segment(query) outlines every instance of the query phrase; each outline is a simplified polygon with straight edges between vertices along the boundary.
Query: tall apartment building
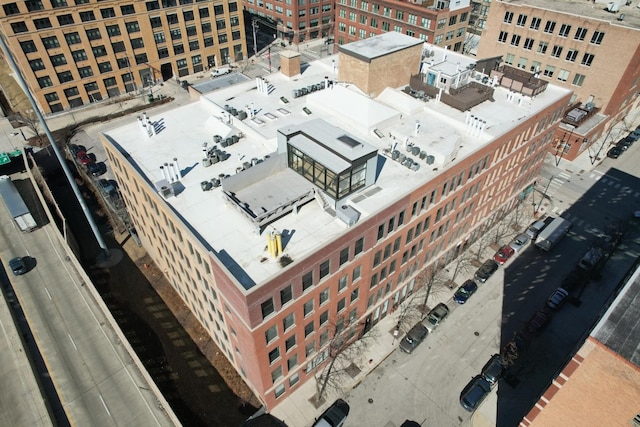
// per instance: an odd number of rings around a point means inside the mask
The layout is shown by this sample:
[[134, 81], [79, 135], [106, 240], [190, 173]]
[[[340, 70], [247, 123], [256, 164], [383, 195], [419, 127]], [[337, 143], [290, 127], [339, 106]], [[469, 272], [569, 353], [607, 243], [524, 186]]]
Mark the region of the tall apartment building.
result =
[[573, 90], [574, 94], [552, 148], [557, 155], [570, 159], [589, 148], [591, 143], [606, 135], [610, 126], [624, 117], [637, 101], [640, 88], [640, 10], [635, 4], [627, 6], [625, 2], [578, 2], [566, 0], [551, 1], [547, 0], [514, 1], [492, 1], [487, 23], [478, 50], [478, 57], [485, 57], [502, 55], [505, 63], [536, 74], [541, 78]]
[[141, 89], [156, 82], [201, 71], [206, 68], [246, 58], [246, 44], [243, 16], [236, 1], [152, 0], [148, 1], [94, 0], [30, 0], [22, 2], [4, 1], [0, 13], [0, 29], [37, 102], [44, 113], [54, 113]]
[[[201, 95], [199, 101], [163, 113], [161, 124], [152, 117], [138, 119], [102, 135], [102, 141], [141, 242], [232, 364], [269, 409], [308, 380], [330, 360], [330, 344], [360, 337], [417, 291], [415, 276], [426, 267], [451, 260], [483, 231], [484, 222], [518, 203], [518, 196], [535, 180], [550, 140], [572, 92], [540, 81], [534, 97], [525, 91], [509, 98], [499, 76], [486, 85], [474, 69], [476, 61], [434, 45], [424, 53], [422, 41], [394, 31], [339, 47], [341, 53], [312, 63], [300, 74], [299, 53], [289, 51], [280, 55], [281, 71], [270, 76]], [[414, 95], [390, 87], [403, 87], [411, 82]], [[518, 78], [506, 69], [504, 82]], [[428, 102], [423, 93], [435, 94]]]
[[434, 0], [406, 2], [398, 0], [339, 0], [334, 3], [323, 0], [300, 0], [296, 2], [285, 0], [285, 5], [261, 0], [245, 0], [247, 10], [252, 14], [267, 18], [276, 25], [278, 36], [296, 43], [319, 38], [333, 36], [335, 41], [340, 45], [391, 31], [395, 31], [439, 45], [447, 47], [455, 51], [461, 52], [470, 9], [469, 0], [438, 1]]

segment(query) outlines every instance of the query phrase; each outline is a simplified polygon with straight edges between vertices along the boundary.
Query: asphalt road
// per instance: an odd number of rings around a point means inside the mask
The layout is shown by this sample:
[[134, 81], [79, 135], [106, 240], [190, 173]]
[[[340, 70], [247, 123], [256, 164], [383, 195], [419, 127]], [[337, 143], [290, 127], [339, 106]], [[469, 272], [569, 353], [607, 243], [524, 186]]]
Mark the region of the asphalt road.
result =
[[[30, 272], [12, 279], [13, 286], [57, 391], [64, 410], [71, 425], [138, 425], [153, 426], [173, 424], [164, 409], [159, 405], [158, 396], [151, 391], [154, 387], [144, 378], [115, 330], [111, 328], [111, 322], [95, 302], [94, 297], [55, 237], [54, 224], [47, 224], [28, 234], [19, 233], [4, 205], [0, 203], [0, 245], [4, 262], [14, 256], [29, 257]], [[3, 390], [12, 390], [12, 385], [3, 378]]]

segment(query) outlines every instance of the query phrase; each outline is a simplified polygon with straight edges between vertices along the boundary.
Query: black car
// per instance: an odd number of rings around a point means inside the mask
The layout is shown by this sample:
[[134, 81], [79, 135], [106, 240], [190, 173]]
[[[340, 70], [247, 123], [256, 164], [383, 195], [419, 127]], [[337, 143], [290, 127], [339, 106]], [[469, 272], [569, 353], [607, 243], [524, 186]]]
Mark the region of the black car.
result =
[[496, 384], [502, 376], [504, 371], [504, 366], [502, 356], [498, 354], [494, 354], [484, 366], [481, 372], [482, 376], [492, 385]]
[[13, 274], [16, 276], [24, 274], [27, 272], [27, 268], [25, 263], [22, 257], [18, 257], [11, 259], [9, 262], [9, 266]]
[[634, 141], [635, 140], [629, 137], [625, 137], [616, 143], [616, 147], [618, 147], [624, 151], [626, 151], [633, 143]]
[[350, 408], [348, 404], [342, 399], [338, 399], [326, 410], [322, 414], [315, 422], [312, 427], [342, 427], [348, 415]]
[[469, 382], [462, 391], [460, 395], [460, 403], [467, 411], [472, 412], [476, 410], [489, 393], [491, 390], [491, 385], [482, 375], [478, 375]]
[[420, 322], [419, 322], [413, 326], [405, 336], [400, 344], [400, 349], [406, 353], [411, 354], [416, 347], [425, 339], [428, 333], [428, 329]]
[[107, 168], [104, 162], [100, 162], [96, 163], [92, 163], [87, 166], [87, 171], [92, 175], [96, 177], [103, 175], [107, 170]]
[[493, 259], [489, 259], [484, 262], [478, 269], [475, 274], [475, 280], [481, 283], [485, 283], [498, 269], [498, 265]]
[[455, 293], [453, 297], [454, 301], [460, 304], [463, 304], [477, 291], [478, 287], [476, 283], [471, 280], [466, 280], [458, 289]]
[[607, 157], [614, 159], [616, 159], [623, 153], [623, 149], [617, 146], [613, 146], [607, 153]]

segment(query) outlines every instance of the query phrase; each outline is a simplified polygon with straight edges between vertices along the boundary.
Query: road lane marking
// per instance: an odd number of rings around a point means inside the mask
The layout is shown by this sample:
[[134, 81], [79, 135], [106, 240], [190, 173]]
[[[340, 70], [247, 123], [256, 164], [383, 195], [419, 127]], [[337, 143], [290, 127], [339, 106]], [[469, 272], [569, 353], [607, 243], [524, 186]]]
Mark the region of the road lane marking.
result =
[[78, 351], [78, 349], [73, 339], [69, 333], [68, 336], [68, 337], [76, 351]]
[[110, 417], [111, 417], [111, 414], [102, 396], [103, 395], [99, 395], [101, 401], [105, 409], [105, 410]]

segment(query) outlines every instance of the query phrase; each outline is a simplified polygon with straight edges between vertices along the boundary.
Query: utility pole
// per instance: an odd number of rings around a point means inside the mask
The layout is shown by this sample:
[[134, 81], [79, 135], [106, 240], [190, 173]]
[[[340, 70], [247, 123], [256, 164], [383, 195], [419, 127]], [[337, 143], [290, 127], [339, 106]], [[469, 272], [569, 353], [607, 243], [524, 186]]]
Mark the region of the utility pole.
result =
[[258, 55], [257, 45], [256, 28], [257, 22], [256, 18], [253, 18], [252, 20], [253, 38], [254, 56], [257, 57]]

